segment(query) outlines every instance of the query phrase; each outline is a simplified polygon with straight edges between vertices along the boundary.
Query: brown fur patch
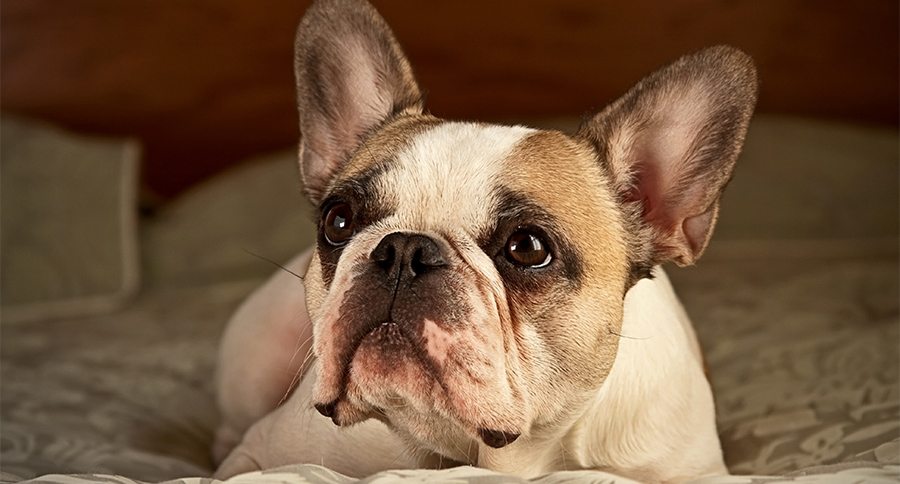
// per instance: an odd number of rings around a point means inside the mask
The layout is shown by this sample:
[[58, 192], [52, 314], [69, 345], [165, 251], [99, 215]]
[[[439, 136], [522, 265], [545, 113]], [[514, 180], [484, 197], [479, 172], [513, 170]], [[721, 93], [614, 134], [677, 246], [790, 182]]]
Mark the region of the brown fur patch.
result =
[[610, 370], [616, 354], [618, 339], [610, 334], [618, 331], [622, 320], [623, 295], [626, 289], [628, 252], [627, 237], [619, 207], [606, 174], [597, 163], [596, 155], [589, 145], [556, 131], [539, 131], [523, 139], [507, 159], [507, 175], [503, 182], [503, 189], [520, 193], [555, 217], [567, 240], [578, 252], [583, 274], [578, 290], [568, 289], [535, 296], [530, 302], [527, 297], [512, 298], [517, 319], [524, 321], [533, 326], [546, 342], [543, 346], [554, 355], [558, 369], [567, 379], [578, 378], [580, 384], [588, 387], [600, 384]]
[[560, 132], [554, 131], [539, 131], [523, 139], [507, 159], [508, 168], [504, 186], [513, 191], [525, 194], [531, 200], [558, 218], [568, 237], [582, 250], [587, 278], [598, 276], [606, 283], [622, 278], [623, 261], [627, 260], [625, 230], [620, 212], [606, 175], [598, 165], [595, 154], [589, 146]]

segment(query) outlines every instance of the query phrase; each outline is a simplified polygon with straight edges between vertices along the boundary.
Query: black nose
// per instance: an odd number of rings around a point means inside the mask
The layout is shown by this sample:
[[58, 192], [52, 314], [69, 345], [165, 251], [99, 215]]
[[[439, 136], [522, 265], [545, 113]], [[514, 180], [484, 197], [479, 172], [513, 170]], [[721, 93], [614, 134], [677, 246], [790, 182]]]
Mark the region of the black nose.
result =
[[384, 237], [373, 251], [370, 256], [377, 266], [384, 270], [387, 275], [392, 278], [397, 277], [414, 278], [447, 264], [440, 247], [434, 239], [421, 234], [395, 232]]

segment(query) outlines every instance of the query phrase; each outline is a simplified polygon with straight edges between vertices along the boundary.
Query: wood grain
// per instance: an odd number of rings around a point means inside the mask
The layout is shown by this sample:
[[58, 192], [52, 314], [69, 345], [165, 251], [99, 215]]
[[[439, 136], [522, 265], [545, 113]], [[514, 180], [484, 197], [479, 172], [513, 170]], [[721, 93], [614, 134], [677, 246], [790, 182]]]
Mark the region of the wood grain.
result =
[[[897, 125], [898, 116], [898, 1], [886, 0], [854, 2], [798, 0], [707, 0], [606, 2], [583, 0], [497, 2], [469, 0], [422, 2], [396, 1], [375, 2], [408, 52], [434, 114], [454, 118], [506, 119], [582, 114], [607, 104], [647, 72], [682, 54], [711, 44], [728, 43], [744, 49], [758, 61], [761, 79], [760, 111]], [[137, 136], [145, 145], [144, 181], [149, 188], [167, 197], [251, 154], [293, 145], [297, 138], [292, 75], [292, 37], [307, 1], [271, 0], [267, 2], [232, 0], [153, 1], [82, 0], [76, 3], [47, 0], [3, 0], [0, 15], [0, 79], [3, 109], [60, 123], [70, 128], [101, 134]]]

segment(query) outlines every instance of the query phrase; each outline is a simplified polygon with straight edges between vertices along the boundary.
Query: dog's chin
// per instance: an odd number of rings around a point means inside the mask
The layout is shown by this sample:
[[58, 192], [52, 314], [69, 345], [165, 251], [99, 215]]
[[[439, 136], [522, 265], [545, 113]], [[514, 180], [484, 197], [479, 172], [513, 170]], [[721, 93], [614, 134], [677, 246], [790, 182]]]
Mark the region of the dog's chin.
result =
[[442, 383], [439, 369], [414, 344], [401, 326], [393, 322], [386, 322], [377, 326], [362, 339], [352, 357], [347, 371], [345, 399], [358, 406], [373, 408], [377, 413], [388, 414], [410, 406], [419, 411], [428, 411], [438, 408], [442, 405], [446, 390]]
[[404, 327], [394, 322], [384, 322], [374, 327], [359, 343], [348, 364], [341, 397], [336, 402], [315, 405], [321, 414], [330, 417], [337, 426], [348, 426], [372, 418], [382, 421], [423, 446], [462, 461], [470, 460], [471, 456], [459, 454], [460, 443], [471, 449], [471, 443], [477, 439], [494, 448], [504, 447], [518, 438], [520, 432], [493, 429], [467, 418], [466, 405], [459, 406], [458, 389], [452, 388], [443, 376], [444, 369], [437, 365], [422, 347], [414, 343], [415, 336], [406, 332]]

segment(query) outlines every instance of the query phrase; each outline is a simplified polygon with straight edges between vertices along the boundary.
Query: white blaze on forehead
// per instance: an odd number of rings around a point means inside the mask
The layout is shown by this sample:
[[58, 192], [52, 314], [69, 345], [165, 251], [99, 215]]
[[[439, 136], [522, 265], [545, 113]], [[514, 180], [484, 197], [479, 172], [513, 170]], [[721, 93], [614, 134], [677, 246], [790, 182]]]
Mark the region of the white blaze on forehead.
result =
[[397, 154], [395, 163], [378, 180], [380, 192], [397, 201], [396, 218], [411, 229], [459, 229], [476, 231], [493, 223], [491, 210], [494, 206], [493, 188], [505, 167], [504, 162], [519, 142], [535, 130], [527, 128], [485, 125], [470, 123], [446, 123], [434, 127], [417, 136], [404, 150]]

